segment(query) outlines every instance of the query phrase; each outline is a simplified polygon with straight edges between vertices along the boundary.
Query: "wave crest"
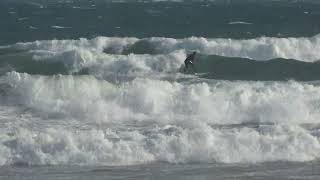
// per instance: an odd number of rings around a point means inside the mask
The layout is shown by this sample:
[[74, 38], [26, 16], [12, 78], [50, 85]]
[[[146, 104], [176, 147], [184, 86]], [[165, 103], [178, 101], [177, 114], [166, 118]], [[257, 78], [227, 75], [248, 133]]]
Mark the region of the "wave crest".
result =
[[[319, 50], [320, 52], [320, 36], [317, 35], [309, 38], [274, 38], [264, 37], [253, 39], [242, 40], [228, 39], [211, 39], [192, 37], [183, 39], [161, 38], [156, 37], [143, 39], [131, 38], [121, 38], [99, 37], [90, 40], [83, 38], [79, 40], [62, 40], [38, 41], [27, 43], [19, 43], [9, 46], [9, 48], [28, 51], [35, 50], [43, 50], [58, 53], [75, 50], [76, 49], [85, 49], [94, 52], [103, 52], [115, 54], [128, 54], [132, 53], [139, 54], [164, 54], [173, 52], [179, 50], [191, 51], [196, 50], [202, 54], [226, 56], [229, 57], [240, 57], [258, 60], [266, 60], [278, 58], [294, 59], [309, 62], [320, 60]], [[1, 51], [6, 51], [3, 49], [8, 49], [8, 46], [1, 48]]]

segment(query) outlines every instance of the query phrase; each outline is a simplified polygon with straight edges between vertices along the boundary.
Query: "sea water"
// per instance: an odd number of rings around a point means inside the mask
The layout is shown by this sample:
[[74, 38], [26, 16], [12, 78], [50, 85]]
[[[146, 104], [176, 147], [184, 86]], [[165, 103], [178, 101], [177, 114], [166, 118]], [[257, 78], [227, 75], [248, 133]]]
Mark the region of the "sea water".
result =
[[[155, 0], [151, 1], [107, 0], [86, 1], [82, 0], [1, 0], [0, 8], [0, 179], [202, 179], [320, 179], [320, 65], [318, 61], [320, 57], [320, 5], [318, 1], [273, 1], [269, 0], [259, 1], [249, 0], [235, 1], [227, 0], [211, 1]], [[193, 51], [197, 52], [195, 59], [195, 71], [184, 69], [184, 59]]]

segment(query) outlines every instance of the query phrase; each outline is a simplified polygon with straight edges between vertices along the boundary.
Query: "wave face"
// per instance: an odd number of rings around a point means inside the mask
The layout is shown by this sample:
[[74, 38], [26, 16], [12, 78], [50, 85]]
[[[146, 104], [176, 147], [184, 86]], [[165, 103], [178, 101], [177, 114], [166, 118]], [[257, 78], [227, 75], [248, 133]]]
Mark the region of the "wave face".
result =
[[[95, 165], [117, 166], [142, 164], [158, 162], [177, 163], [249, 163], [277, 161], [313, 161], [319, 159], [320, 144], [319, 140], [320, 94], [318, 55], [319, 35], [308, 38], [270, 38], [264, 37], [246, 40], [197, 38], [193, 37], [183, 39], [163, 38], [128, 38], [98, 37], [93, 39], [65, 40], [47, 40], [0, 46], [0, 165]], [[195, 50], [199, 52], [196, 56], [195, 67], [198, 73], [184, 72], [183, 62], [189, 52]]]
[[111, 81], [134, 79], [136, 77], [143, 77], [148, 76], [154, 78], [164, 77], [176, 79], [177, 72], [182, 72], [184, 68], [183, 62], [189, 52], [194, 51], [200, 52], [196, 56], [197, 62], [195, 66], [198, 73], [202, 73], [200, 77], [212, 79], [235, 80], [287, 80], [292, 79], [306, 81], [310, 81], [319, 80], [320, 77], [318, 71], [319, 67], [320, 35], [308, 38], [261, 38], [246, 40], [218, 39], [210, 39], [193, 37], [184, 39], [162, 38], [146, 38], [142, 39], [134, 38], [124, 38], [98, 37], [93, 39], [67, 40], [51, 40], [20, 43], [0, 47], [0, 62], [2, 66], [0, 70], [0, 74], [4, 74], [13, 70], [22, 73], [47, 75], [60, 74], [89, 74], [101, 79], [107, 79]]

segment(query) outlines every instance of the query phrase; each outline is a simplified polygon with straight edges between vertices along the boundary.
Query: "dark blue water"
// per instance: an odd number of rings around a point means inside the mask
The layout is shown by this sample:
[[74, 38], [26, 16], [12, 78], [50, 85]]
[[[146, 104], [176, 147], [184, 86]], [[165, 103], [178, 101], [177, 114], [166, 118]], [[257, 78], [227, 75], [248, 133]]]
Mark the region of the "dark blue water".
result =
[[[37, 3], [26, 2], [14, 3], [8, 0], [8, 3], [2, 2], [0, 8], [0, 17], [2, 20], [0, 26], [0, 43], [4, 44], [22, 41], [31, 41], [43, 39], [71, 39], [83, 37], [90, 38], [101, 36], [140, 37], [164, 37], [183, 38], [192, 36], [212, 38], [253, 38], [262, 36], [277, 37], [299, 37], [312, 36], [318, 33], [320, 29], [320, 24], [318, 20], [320, 17], [320, 5], [311, 3], [291, 3], [280, 1], [280, 2], [248, 3], [241, 2], [227, 3], [228, 1], [218, 3], [202, 2], [187, 2], [181, 3], [164, 1], [155, 3], [130, 1], [125, 3], [111, 3], [107, 1], [90, 1], [86, 2], [78, 1], [67, 1], [70, 3], [53, 3], [56, 1], [41, 1]], [[58, 27], [65, 27], [64, 29]]]

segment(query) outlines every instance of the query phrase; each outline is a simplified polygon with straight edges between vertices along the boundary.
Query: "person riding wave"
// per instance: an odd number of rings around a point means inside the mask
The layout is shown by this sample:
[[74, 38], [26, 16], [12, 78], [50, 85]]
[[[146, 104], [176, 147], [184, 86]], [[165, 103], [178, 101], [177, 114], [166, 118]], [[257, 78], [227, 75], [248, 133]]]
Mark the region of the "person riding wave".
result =
[[195, 50], [192, 54], [188, 55], [184, 62], [185, 63], [185, 67], [184, 72], [186, 72], [189, 68], [191, 65], [193, 69], [193, 71], [195, 71], [194, 62], [193, 64], [195, 57], [196, 53]]

